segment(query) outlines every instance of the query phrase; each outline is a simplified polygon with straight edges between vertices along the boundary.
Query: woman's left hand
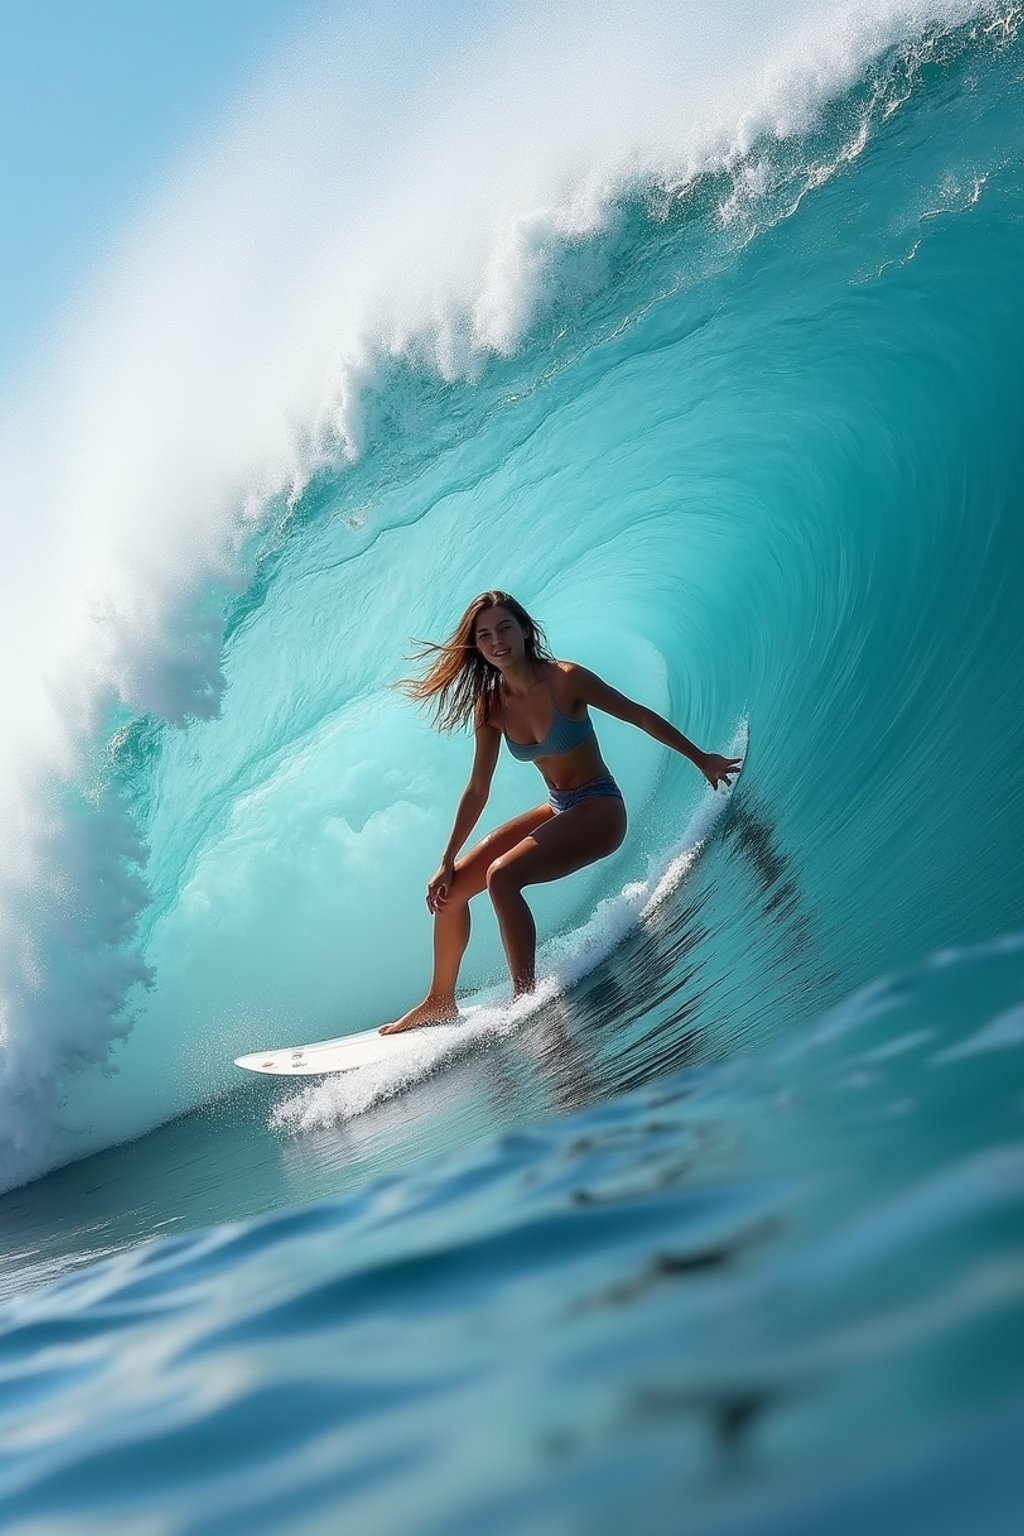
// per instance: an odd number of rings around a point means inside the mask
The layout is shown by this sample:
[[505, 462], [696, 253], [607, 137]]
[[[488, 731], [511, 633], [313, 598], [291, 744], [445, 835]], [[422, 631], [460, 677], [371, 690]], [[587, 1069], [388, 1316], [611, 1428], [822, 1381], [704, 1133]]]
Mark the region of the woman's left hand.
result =
[[702, 754], [695, 763], [713, 789], [717, 790], [720, 781], [730, 788], [732, 779], [739, 771], [743, 762], [743, 758], [728, 758], [715, 754]]

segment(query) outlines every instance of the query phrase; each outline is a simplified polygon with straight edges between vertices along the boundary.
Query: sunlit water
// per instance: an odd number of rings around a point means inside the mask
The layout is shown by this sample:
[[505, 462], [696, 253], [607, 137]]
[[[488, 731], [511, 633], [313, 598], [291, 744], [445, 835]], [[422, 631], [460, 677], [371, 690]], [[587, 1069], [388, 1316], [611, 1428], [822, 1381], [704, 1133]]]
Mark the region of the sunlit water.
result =
[[[8, 885], [40, 933], [33, 965], [5, 960], [0, 1288], [0, 1514], [10, 1531], [416, 1530], [1010, 1533], [1024, 1516], [1013, 1447], [1023, 1402], [1024, 928], [1021, 569], [1024, 166], [1016, 10], [896, 30], [797, 132], [761, 135], [726, 166], [628, 184], [586, 236], [542, 244], [543, 289], [518, 344], [445, 376], [415, 347], [366, 371], [359, 456], [330, 455], [251, 521], [243, 591], [210, 582], [182, 614], [221, 612], [215, 709], [183, 726], [120, 702], [102, 715], [83, 777], [62, 789], [61, 886]], [[422, 894], [469, 762], [467, 742], [435, 737], [392, 687], [412, 635], [443, 636], [473, 592], [494, 583], [514, 591], [546, 624], [553, 647], [663, 710], [704, 745], [750, 744], [735, 795], [714, 801], [690, 767], [614, 721], [597, 726], [630, 808], [631, 835], [616, 857], [536, 896], [546, 980], [533, 1007], [502, 1008], [497, 933], [482, 908], [465, 976], [465, 1045], [321, 1082], [237, 1081], [235, 1053], [367, 1028], [413, 1001], [430, 951]], [[502, 762], [488, 825], [540, 798], [532, 770]]]

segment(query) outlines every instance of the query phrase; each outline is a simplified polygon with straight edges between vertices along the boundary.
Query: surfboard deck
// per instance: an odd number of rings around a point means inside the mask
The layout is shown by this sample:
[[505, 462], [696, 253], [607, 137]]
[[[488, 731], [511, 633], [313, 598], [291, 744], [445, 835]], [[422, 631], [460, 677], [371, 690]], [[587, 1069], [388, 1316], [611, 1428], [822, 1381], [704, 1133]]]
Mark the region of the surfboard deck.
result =
[[454, 1039], [463, 1028], [463, 1021], [427, 1026], [386, 1037], [374, 1029], [315, 1043], [248, 1054], [235, 1058], [235, 1065], [245, 1070], [272, 1075], [313, 1075], [345, 1072], [414, 1054], [423, 1050], [425, 1038], [436, 1044], [441, 1038]]

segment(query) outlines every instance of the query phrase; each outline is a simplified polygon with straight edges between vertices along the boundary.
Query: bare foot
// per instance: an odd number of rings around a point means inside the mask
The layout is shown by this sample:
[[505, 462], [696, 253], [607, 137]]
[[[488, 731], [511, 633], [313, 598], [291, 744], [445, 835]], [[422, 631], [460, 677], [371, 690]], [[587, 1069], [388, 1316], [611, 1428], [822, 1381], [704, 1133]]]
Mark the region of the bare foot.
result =
[[385, 1035], [398, 1033], [426, 1025], [455, 1021], [458, 1017], [458, 1010], [454, 998], [428, 997], [397, 1020], [380, 1027], [378, 1033]]

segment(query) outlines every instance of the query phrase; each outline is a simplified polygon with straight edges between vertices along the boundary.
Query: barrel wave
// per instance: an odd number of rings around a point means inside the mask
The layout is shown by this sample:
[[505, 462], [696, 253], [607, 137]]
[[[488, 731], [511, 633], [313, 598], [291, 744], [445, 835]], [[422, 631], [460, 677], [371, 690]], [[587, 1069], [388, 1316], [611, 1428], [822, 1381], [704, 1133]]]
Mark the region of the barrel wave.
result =
[[[0, 621], [5, 748], [0, 762], [0, 1367], [4, 1528], [137, 1529], [159, 1517], [176, 1530], [690, 1530], [711, 1536], [864, 1530], [1004, 1532], [1021, 1527], [1021, 1047], [1024, 1042], [1023, 524], [1024, 166], [1022, 9], [1010, 4], [721, 5], [699, 28], [684, 5], [505, 7], [495, 0], [454, 44], [435, 7], [392, 11], [304, 45], [153, 203], [0, 443], [13, 520]], [[423, 1029], [409, 1055], [322, 1081], [236, 1080], [235, 1054], [365, 1030], [421, 995], [431, 940], [423, 898], [470, 762], [470, 741], [436, 734], [396, 688], [415, 640], [442, 638], [477, 591], [508, 588], [544, 623], [552, 647], [668, 715], [702, 746], [746, 755], [733, 793], [714, 795], [687, 762], [605, 716], [595, 725], [630, 812], [629, 837], [612, 859], [532, 894], [541, 938], [538, 993], [512, 1006], [487, 898], [477, 904], [456, 1042]], [[483, 830], [544, 796], [534, 769], [502, 756]]]
[[[700, 966], [730, 1003], [707, 1005], [714, 1052], [784, 1029], [870, 979], [951, 942], [970, 943], [1012, 929], [1024, 895], [1019, 849], [1024, 792], [1015, 691], [1024, 649], [1014, 585], [1022, 564], [1018, 273], [1023, 148], [1013, 103], [1022, 63], [1014, 13], [984, 13], [955, 25], [931, 24], [875, 50], [846, 89], [820, 100], [799, 131], [768, 130], [691, 172], [631, 174], [606, 191], [589, 228], [550, 216], [520, 223], [516, 325], [503, 345], [452, 354], [458, 318], [388, 343], [346, 374], [346, 423], [312, 433], [287, 487], [235, 505], [233, 570], [203, 571], [170, 606], [178, 654], [145, 653], [161, 707], [132, 709], [133, 684], [98, 692], [76, 776], [34, 791], [49, 807], [45, 833], [8, 886], [3, 1078], [6, 1183], [139, 1133], [225, 1091], [235, 1052], [369, 1027], [407, 1006], [421, 987], [430, 939], [421, 899], [468, 763], [468, 743], [437, 738], [394, 690], [413, 637], [442, 637], [473, 592], [496, 583], [518, 594], [545, 623], [557, 652], [587, 663], [718, 751], [749, 730], [744, 790], [724, 828], [743, 854], [722, 870], [706, 915]], [[689, 834], [703, 797], [692, 770], [613, 721], [600, 734], [629, 802], [633, 835], [615, 859], [537, 896], [543, 934], [586, 932], [597, 964], [628, 925], [622, 893], [720, 839]], [[501, 974], [494, 926], [483, 913], [465, 976], [470, 993]], [[490, 811], [495, 821], [540, 798], [524, 769], [503, 764]]]

